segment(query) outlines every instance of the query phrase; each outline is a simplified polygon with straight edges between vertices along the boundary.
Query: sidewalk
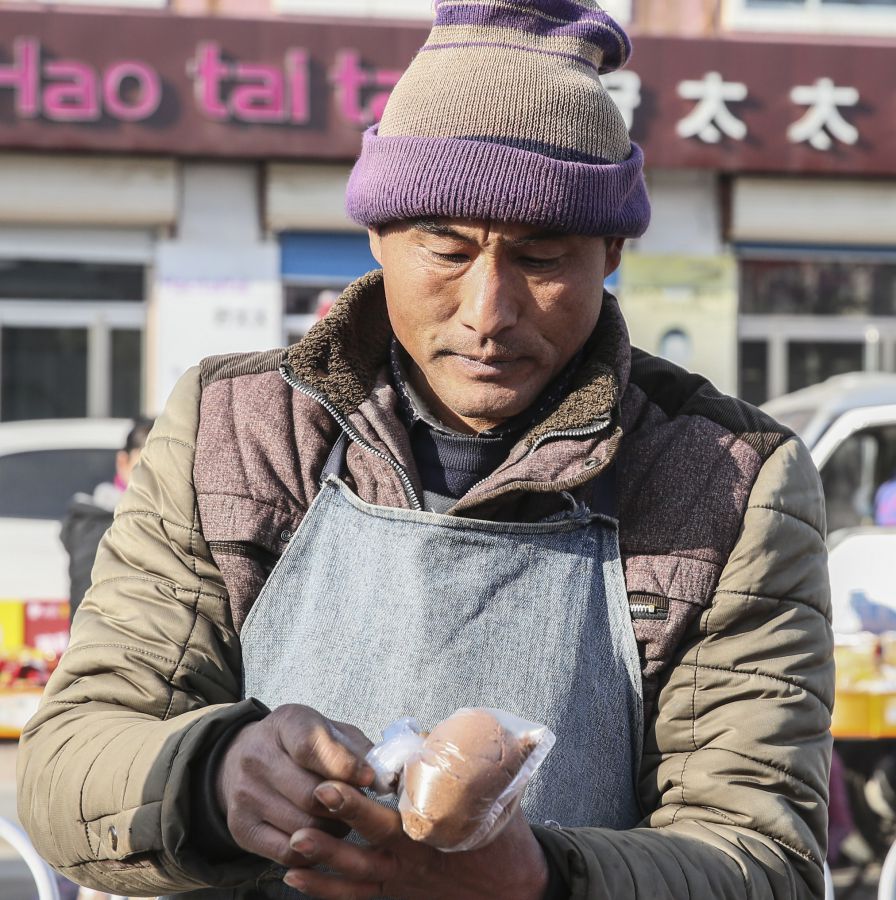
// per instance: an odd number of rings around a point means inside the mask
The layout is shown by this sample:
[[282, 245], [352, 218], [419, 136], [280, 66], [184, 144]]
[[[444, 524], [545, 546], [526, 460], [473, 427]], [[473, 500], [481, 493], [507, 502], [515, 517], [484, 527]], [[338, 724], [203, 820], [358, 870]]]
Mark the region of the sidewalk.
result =
[[[13, 849], [4, 842], [0, 841], [0, 896], [5, 900], [33, 900], [36, 896], [36, 889], [27, 866]], [[16, 741], [0, 741], [0, 816], [17, 823], [15, 792], [15, 758], [17, 746]]]

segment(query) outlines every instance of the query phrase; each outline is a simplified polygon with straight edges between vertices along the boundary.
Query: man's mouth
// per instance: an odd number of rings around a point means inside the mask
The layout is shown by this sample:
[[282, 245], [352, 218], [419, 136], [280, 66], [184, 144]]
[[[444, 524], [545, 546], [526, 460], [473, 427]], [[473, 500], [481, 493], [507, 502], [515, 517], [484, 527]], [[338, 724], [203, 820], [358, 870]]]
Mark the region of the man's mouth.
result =
[[521, 362], [521, 358], [513, 356], [495, 355], [480, 356], [456, 353], [451, 356], [467, 374], [479, 378], [496, 378], [504, 375], [517, 364]]

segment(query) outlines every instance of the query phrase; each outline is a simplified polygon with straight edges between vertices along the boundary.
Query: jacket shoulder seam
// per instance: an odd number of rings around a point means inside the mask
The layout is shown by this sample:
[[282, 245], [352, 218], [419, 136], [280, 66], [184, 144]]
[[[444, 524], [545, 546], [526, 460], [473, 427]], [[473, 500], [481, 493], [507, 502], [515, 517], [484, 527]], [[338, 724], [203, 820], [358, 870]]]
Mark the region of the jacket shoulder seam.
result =
[[[101, 642], [84, 645], [78, 645], [72, 648], [72, 652], [87, 649], [101, 649], [105, 648], [120, 649], [150, 657], [169, 664], [176, 664], [176, 660], [144, 649], [133, 645], [110, 642]], [[204, 678], [208, 678], [207, 672], [200, 668], [181, 661], [178, 667], [186, 669]], [[47, 705], [54, 704], [83, 706], [82, 701], [47, 700]]]
[[154, 511], [145, 509], [126, 509], [118, 513], [116, 518], [122, 518], [140, 516], [154, 518], [172, 527], [191, 532], [197, 531], [194, 526], [171, 520]]
[[781, 516], [786, 517], [806, 526], [821, 536], [821, 531], [817, 526], [798, 515], [790, 511], [777, 508], [769, 504], [748, 504], [747, 511], [754, 510], [765, 510]]
[[719, 666], [695, 663], [689, 663], [681, 662], [680, 665], [684, 668], [702, 669], [712, 671], [727, 672], [738, 675], [764, 678], [785, 684], [813, 697], [827, 709], [828, 705], [818, 693], [812, 689], [783, 676], [773, 674], [763, 671], [745, 671], [726, 666]]
[[160, 434], [150, 436], [146, 443], [146, 447], [153, 443], [162, 442], [179, 445], [193, 452], [197, 451], [195, 445], [191, 444], [187, 441], [175, 437], [171, 435]]
[[805, 599], [791, 596], [783, 597], [771, 594], [767, 594], [729, 589], [716, 589], [714, 596], [724, 595], [761, 600], [770, 600], [779, 603], [789, 603], [798, 604], [805, 607], [823, 618], [829, 625], [832, 621], [832, 617]]
[[783, 767], [758, 758], [752, 755], [724, 747], [709, 744], [700, 749], [716, 751], [730, 754], [776, 772], [799, 783], [814, 794], [818, 794], [818, 790], [802, 778]]
[[199, 597], [206, 597], [222, 601], [227, 599], [226, 594], [219, 594], [199, 589], [189, 588], [184, 587], [172, 581], [161, 578], [151, 576], [131, 575], [124, 575], [103, 579], [96, 582], [93, 586], [94, 588], [101, 585], [124, 581], [138, 581], [170, 587], [176, 592], [192, 595]]
[[[817, 865], [819, 862], [815, 856], [811, 853], [793, 846], [788, 842], [754, 825], [753, 825], [745, 827], [749, 830], [777, 844], [792, 853], [807, 861], [811, 862]], [[668, 824], [653, 826], [658, 831], [674, 827], [674, 822], [669, 822]], [[736, 826], [740, 829], [746, 826]], [[700, 807], [709, 809], [712, 807]]]

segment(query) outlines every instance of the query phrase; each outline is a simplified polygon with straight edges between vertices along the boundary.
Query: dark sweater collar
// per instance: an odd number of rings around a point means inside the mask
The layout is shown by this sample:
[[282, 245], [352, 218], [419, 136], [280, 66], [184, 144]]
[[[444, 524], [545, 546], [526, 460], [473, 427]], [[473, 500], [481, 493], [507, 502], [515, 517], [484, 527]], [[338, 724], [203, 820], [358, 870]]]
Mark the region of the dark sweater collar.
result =
[[408, 355], [397, 339], [393, 337], [390, 353], [392, 382], [399, 396], [399, 412], [408, 430], [418, 421], [437, 432], [461, 438], [476, 437], [486, 439], [510, 436], [519, 437], [529, 428], [549, 414], [564, 398], [569, 390], [570, 383], [584, 356], [584, 349], [579, 352], [550, 383], [529, 408], [499, 425], [474, 436], [456, 431], [440, 421], [414, 387], [408, 375], [409, 361]]

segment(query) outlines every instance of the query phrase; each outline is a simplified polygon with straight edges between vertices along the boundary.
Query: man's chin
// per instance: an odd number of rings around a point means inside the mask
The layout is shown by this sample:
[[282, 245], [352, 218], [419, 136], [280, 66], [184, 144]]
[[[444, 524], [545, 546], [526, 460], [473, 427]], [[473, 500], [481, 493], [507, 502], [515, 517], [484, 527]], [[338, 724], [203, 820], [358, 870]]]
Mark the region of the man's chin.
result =
[[464, 392], [458, 391], [455, 402], [448, 405], [455, 414], [469, 421], [485, 421], [499, 423], [509, 420], [524, 412], [534, 400], [527, 395], [521, 396], [510, 391], [502, 390], [483, 391], [480, 386], [478, 390], [473, 388]]

